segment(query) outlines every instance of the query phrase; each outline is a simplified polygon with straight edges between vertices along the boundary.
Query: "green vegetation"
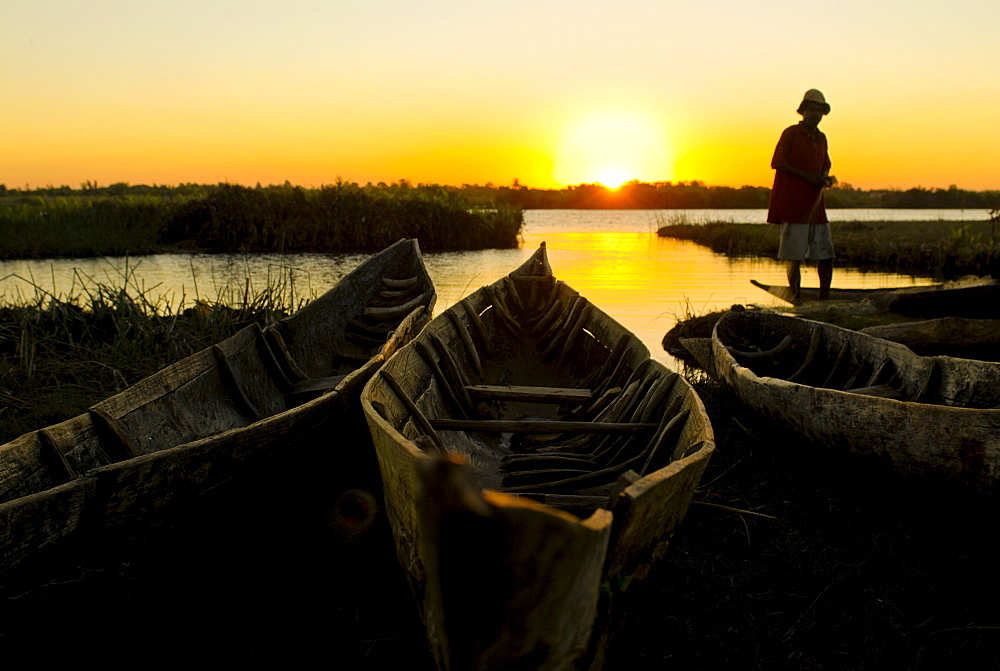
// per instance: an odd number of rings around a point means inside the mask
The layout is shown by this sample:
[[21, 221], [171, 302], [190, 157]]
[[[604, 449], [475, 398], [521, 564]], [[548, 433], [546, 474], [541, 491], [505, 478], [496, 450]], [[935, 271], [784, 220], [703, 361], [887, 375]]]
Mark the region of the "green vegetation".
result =
[[[633, 181], [613, 190], [598, 184], [582, 184], [559, 190], [531, 189], [515, 183], [512, 187], [464, 187], [472, 196], [481, 198], [495, 192], [515, 206], [525, 209], [755, 209], [768, 207], [770, 187], [743, 186], [738, 188], [722, 186], [708, 186], [699, 181], [646, 183]], [[845, 183], [826, 191], [826, 204], [830, 208], [963, 209], [986, 209], [1000, 207], [1000, 191], [971, 192], [952, 186], [947, 189], [926, 189], [918, 187], [907, 190], [862, 190]]]
[[71, 296], [55, 297], [38, 288], [34, 295], [0, 307], [0, 445], [26, 432], [75, 416], [96, 402], [119, 391], [171, 363], [222, 340], [252, 322], [265, 325], [280, 318], [293, 309], [285, 278], [253, 294], [224, 289], [217, 301], [199, 301], [194, 308], [176, 311], [164, 299], [154, 299], [140, 290], [128, 275], [121, 288], [81, 281], [79, 290]]
[[516, 247], [523, 220], [520, 210], [503, 201], [470, 200], [460, 189], [431, 186], [414, 187], [405, 182], [375, 186], [342, 182], [314, 190], [290, 185], [249, 188], [225, 184], [213, 186], [182, 185], [178, 188], [113, 186], [104, 188], [89, 185], [77, 192], [66, 187], [25, 192], [0, 188], [0, 258], [141, 254], [178, 249], [217, 252], [316, 252], [377, 251], [403, 237], [419, 237], [423, 251]]
[[[1000, 219], [994, 209], [992, 221], [982, 222], [833, 222], [831, 226], [838, 263], [861, 268], [874, 269], [950, 279], [968, 274], [1000, 276], [1000, 229]], [[725, 223], [710, 223], [703, 225], [671, 224], [658, 229], [659, 236], [690, 240], [709, 247], [714, 251], [731, 256], [752, 256], [775, 257], [778, 249], [778, 227], [769, 225]]]
[[[405, 179], [393, 184], [361, 185], [338, 180], [335, 184], [315, 189], [286, 185], [249, 188], [230, 184], [208, 185], [184, 184], [174, 187], [119, 184], [102, 187], [88, 181], [79, 190], [64, 186], [20, 190], [0, 185], [0, 258], [37, 258], [57, 256], [121, 255], [196, 249], [213, 252], [317, 252], [376, 251], [402, 237], [419, 237], [424, 251], [515, 247], [523, 222], [523, 209], [728, 209], [767, 208], [770, 188], [709, 186], [701, 182], [631, 182], [613, 190], [598, 184], [581, 184], [559, 190], [526, 188], [515, 180], [513, 186], [475, 185], [449, 186], [409, 184]], [[1000, 207], [1000, 191], [971, 192], [952, 186], [947, 189], [863, 190], [844, 184], [826, 191], [828, 208], [942, 208], [987, 209]]]
[[143, 254], [164, 250], [158, 240], [160, 233], [173, 213], [187, 201], [187, 196], [8, 196], [0, 198], [0, 258], [39, 258], [59, 256], [80, 257], [106, 255]]

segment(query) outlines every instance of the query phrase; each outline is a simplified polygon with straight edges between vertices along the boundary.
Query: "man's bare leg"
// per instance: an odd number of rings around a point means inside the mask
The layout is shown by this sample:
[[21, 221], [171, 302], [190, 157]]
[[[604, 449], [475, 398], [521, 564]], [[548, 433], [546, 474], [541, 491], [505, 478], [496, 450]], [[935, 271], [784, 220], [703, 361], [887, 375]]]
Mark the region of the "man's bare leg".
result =
[[789, 286], [792, 292], [794, 298], [798, 298], [800, 294], [801, 278], [800, 261], [790, 260], [787, 263], [787, 275]]
[[818, 271], [820, 286], [820, 300], [827, 300], [830, 296], [830, 290], [832, 282], [833, 264], [832, 259], [818, 261]]

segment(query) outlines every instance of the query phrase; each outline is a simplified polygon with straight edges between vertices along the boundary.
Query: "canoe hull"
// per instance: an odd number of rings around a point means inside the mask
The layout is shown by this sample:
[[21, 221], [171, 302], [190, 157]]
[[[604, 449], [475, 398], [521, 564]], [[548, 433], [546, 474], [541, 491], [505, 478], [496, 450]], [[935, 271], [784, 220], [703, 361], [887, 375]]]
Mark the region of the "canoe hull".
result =
[[903, 344], [922, 355], [945, 354], [958, 357], [996, 361], [1000, 360], [1000, 319], [975, 319], [955, 317], [943, 317], [935, 319], [880, 325], [859, 329], [865, 334]]
[[[0, 561], [7, 570], [52, 551], [139, 523], [154, 524], [167, 513], [196, 505], [201, 496], [254, 469], [275, 463], [315, 456], [316, 451], [340, 451], [349, 463], [360, 439], [367, 443], [359, 402], [360, 391], [390, 353], [410, 339], [428, 321], [433, 299], [406, 314], [376, 353], [360, 363], [344, 363], [325, 391], [299, 395], [287, 380], [292, 367], [313, 377], [327, 372], [296, 352], [317, 349], [333, 373], [333, 349], [346, 353], [352, 362], [360, 358], [358, 350], [335, 342], [344, 337], [325, 330], [358, 314], [357, 280], [367, 284], [399, 267], [421, 274], [423, 287], [431, 287], [414, 241], [401, 241], [344, 278], [342, 283], [314, 301], [319, 307], [299, 312], [272, 329], [285, 333], [278, 342], [256, 327], [249, 327], [218, 345], [189, 356], [95, 406], [89, 413], [20, 437], [0, 448], [0, 477], [5, 501], [0, 502]], [[289, 352], [275, 356], [273, 348], [281, 346]], [[327, 427], [340, 427], [332, 441]], [[299, 324], [304, 317], [314, 323]]]
[[[915, 318], [959, 317], [993, 319], [1000, 318], [1000, 282], [987, 278], [968, 281], [957, 281], [923, 287], [906, 287], [879, 289], [846, 289], [830, 288], [830, 301], [866, 301], [877, 309]], [[798, 297], [794, 296], [790, 288], [786, 286], [764, 284], [752, 279], [752, 284], [782, 300], [797, 306], [819, 300], [819, 289], [802, 287]]]
[[[1000, 410], [994, 409], [1000, 402], [1000, 365], [947, 357], [919, 357], [905, 346], [818, 322], [766, 313], [748, 311], [727, 313], [718, 323], [711, 342], [711, 370], [749, 407], [835, 451], [857, 455], [903, 475], [952, 482], [986, 493], [995, 493], [1000, 466]], [[750, 340], [766, 351], [789, 334], [796, 343], [781, 355], [789, 358], [789, 364], [770, 363], [739, 354]], [[814, 336], [819, 341], [810, 370], [789, 381], [801, 367]], [[838, 389], [849, 374], [855, 376], [849, 391]], [[889, 398], [872, 395], [884, 392], [899, 398]]]
[[[624, 590], [662, 556], [685, 514], [715, 444], [703, 405], [685, 380], [650, 359], [647, 349], [620, 325], [561, 282], [520, 279], [516, 271], [440, 314], [415, 341], [398, 352], [366, 387], [361, 397], [382, 473], [386, 510], [400, 559], [427, 629], [430, 647], [441, 668], [599, 668], [611, 625]], [[542, 494], [505, 485], [501, 462], [512, 455], [510, 444], [517, 439], [471, 431], [440, 430], [437, 436], [448, 456], [426, 449], [429, 437], [384, 378], [391, 376], [426, 418], [454, 417], [456, 404], [440, 388], [427, 355], [436, 340], [459, 357], [477, 384], [570, 389], [589, 376], [593, 386], [602, 366], [610, 377], [615, 349], [624, 369], [641, 369], [649, 380], [647, 390], [661, 390], [657, 407], [650, 402], [649, 415], [661, 419], [668, 405], [688, 418], [669, 449], [678, 452], [670, 462], [645, 474], [606, 484], [591, 483], [575, 491]], [[500, 417], [534, 417], [546, 422], [556, 416], [553, 405], [531, 401], [493, 400], [488, 411]], [[564, 328], [534, 331], [525, 315], [540, 316], [546, 309], [563, 315]], [[478, 357], [483, 375], [472, 374]], [[630, 348], [616, 348], [616, 343], [631, 341]]]

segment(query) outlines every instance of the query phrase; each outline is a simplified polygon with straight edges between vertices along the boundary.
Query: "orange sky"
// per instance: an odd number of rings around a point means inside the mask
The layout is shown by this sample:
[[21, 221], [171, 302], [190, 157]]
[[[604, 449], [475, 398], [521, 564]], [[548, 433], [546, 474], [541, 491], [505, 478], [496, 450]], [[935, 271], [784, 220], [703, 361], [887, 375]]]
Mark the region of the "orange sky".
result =
[[770, 155], [782, 128], [799, 120], [795, 110], [806, 88], [822, 88], [833, 110], [820, 127], [828, 134], [835, 175], [856, 187], [1000, 189], [1000, 86], [996, 85], [998, 2], [970, 0], [923, 4], [899, 0], [820, 2], [793, 0], [674, 2], [463, 1], [297, 0], [175, 0], [170, 3], [42, 0], [0, 8], [0, 38], [4, 67], [0, 182], [10, 187], [115, 183], [293, 183], [312, 187], [336, 181], [507, 184], [552, 188], [585, 182], [699, 180], [715, 185], [771, 185]]

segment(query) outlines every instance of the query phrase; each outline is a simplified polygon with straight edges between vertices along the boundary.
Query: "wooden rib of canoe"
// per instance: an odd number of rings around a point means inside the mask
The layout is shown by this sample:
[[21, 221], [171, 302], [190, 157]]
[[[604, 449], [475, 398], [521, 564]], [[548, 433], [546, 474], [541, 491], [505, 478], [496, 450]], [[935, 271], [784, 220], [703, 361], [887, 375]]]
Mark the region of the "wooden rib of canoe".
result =
[[357, 407], [361, 388], [389, 355], [428, 322], [436, 295], [415, 240], [401, 240], [362, 264], [332, 288], [293, 315], [262, 330], [256, 324], [213, 346], [179, 361], [92, 407], [87, 413], [19, 437], [0, 447], [0, 566], [10, 569], [41, 553], [90, 536], [92, 532], [120, 528], [137, 522], [151, 523], [170, 508], [191, 503], [195, 497], [266, 460], [291, 456], [297, 439]]
[[537, 669], [598, 668], [602, 662], [609, 626], [626, 586], [661, 556], [685, 514], [714, 446], [713, 433], [702, 402], [685, 379], [649, 358], [649, 352], [634, 335], [552, 274], [543, 243], [530, 259], [507, 276], [473, 293], [434, 319], [412, 343], [400, 350], [366, 386], [361, 400], [375, 444], [383, 480], [386, 510], [401, 562], [413, 589], [435, 658], [442, 669], [532, 668]]
[[[974, 318], [1000, 318], [1000, 282], [989, 278], [970, 279], [922, 287], [907, 287], [880, 289], [846, 289], [830, 288], [830, 301], [853, 301], [868, 300], [880, 309], [906, 316], [929, 318], [950, 316]], [[791, 289], [786, 286], [765, 284], [751, 279], [752, 284], [793, 305], [798, 305], [819, 300], [819, 289], [802, 287], [798, 297], [793, 296]]]
[[919, 356], [903, 345], [823, 323], [761, 311], [731, 311], [719, 318], [711, 339], [683, 340], [705, 368], [731, 388], [750, 407], [832, 449], [858, 454], [905, 475], [955, 482], [983, 493], [996, 492], [1000, 461], [1000, 364], [959, 358]]

